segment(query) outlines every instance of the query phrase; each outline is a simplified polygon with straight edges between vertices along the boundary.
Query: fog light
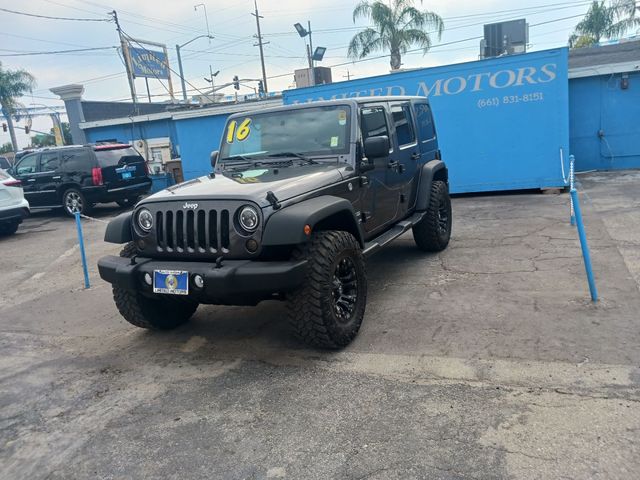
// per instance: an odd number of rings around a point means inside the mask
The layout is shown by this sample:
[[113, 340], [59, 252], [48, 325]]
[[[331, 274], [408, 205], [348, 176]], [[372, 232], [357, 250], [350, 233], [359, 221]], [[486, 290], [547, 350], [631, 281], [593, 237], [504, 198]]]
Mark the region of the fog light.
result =
[[194, 274], [193, 280], [196, 287], [202, 289], [204, 286], [204, 280], [202, 276], [197, 274], [195, 276]]
[[151, 286], [152, 284], [152, 278], [150, 274], [149, 273], [145, 273], [144, 276], [144, 280], [147, 285]]
[[247, 239], [246, 246], [247, 250], [251, 253], [253, 253], [257, 251], [259, 246], [257, 241], [254, 239], [249, 239], [248, 241]]

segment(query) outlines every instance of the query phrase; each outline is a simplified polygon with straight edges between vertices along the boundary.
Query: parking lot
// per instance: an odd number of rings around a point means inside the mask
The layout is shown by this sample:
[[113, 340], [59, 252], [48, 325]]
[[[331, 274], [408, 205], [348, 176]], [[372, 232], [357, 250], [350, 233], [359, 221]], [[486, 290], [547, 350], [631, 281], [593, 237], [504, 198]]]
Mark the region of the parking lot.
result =
[[101, 255], [118, 253], [119, 246], [102, 243], [105, 221], [122, 211], [114, 205], [97, 208], [96, 221], [84, 221], [92, 287], [84, 291], [74, 222], [50, 211], [33, 214], [12, 237], [0, 239], [2, 265], [0, 311], [0, 477], [8, 479], [133, 478], [302, 478], [399, 479], [580, 478], [625, 479], [637, 477], [640, 459], [640, 172], [581, 175], [583, 210], [601, 301], [591, 304], [577, 234], [569, 224], [568, 195], [525, 194], [464, 196], [453, 199], [454, 231], [450, 247], [438, 256], [419, 252], [409, 233], [370, 259], [367, 268], [370, 285], [364, 326], [355, 342], [342, 352], [315, 351], [296, 343], [288, 334], [283, 304], [267, 301], [254, 308], [201, 306], [191, 322], [173, 332], [148, 332], [133, 327], [118, 316], [109, 286], [97, 277], [96, 261]]

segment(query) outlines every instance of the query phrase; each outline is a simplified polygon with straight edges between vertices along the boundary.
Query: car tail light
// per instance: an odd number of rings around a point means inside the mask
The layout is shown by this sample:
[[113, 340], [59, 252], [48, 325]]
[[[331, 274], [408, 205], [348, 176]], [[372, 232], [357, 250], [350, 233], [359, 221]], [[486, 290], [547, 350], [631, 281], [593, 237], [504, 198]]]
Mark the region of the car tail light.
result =
[[13, 180], [8, 180], [4, 182], [3, 183], [4, 186], [11, 187], [22, 187], [22, 182], [19, 180], [11, 179]]
[[94, 167], [92, 170], [92, 175], [93, 185], [96, 186], [103, 185], [103, 181], [102, 170], [100, 167]]

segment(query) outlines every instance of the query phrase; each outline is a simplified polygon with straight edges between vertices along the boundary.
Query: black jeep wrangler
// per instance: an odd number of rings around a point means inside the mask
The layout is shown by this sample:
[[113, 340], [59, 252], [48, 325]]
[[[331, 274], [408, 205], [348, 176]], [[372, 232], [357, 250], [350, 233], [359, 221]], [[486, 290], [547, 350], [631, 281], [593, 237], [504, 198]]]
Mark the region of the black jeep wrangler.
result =
[[422, 97], [374, 97], [286, 106], [233, 115], [228, 120], [220, 150], [211, 154], [213, 172], [208, 176], [186, 181], [144, 199], [132, 211], [116, 217], [107, 227], [104, 241], [127, 244], [119, 256], [103, 256], [98, 262], [100, 277], [113, 284], [114, 303], [127, 321], [141, 328], [172, 329], [191, 318], [199, 304], [252, 305], [267, 299], [285, 299], [293, 331], [305, 342], [316, 347], [339, 348], [348, 345], [356, 336], [364, 316], [367, 291], [365, 257], [411, 229], [417, 246], [424, 251], [440, 251], [447, 247], [451, 233], [452, 215], [448, 187], [448, 172], [438, 149], [437, 137], [428, 100]]

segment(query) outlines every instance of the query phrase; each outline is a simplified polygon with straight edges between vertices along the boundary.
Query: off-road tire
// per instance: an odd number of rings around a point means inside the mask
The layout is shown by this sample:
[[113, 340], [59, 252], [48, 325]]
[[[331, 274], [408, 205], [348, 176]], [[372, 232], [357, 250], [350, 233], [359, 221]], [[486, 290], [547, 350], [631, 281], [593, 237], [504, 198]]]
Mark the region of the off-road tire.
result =
[[433, 181], [431, 188], [430, 199], [428, 208], [422, 220], [415, 225], [412, 230], [414, 239], [416, 244], [421, 250], [429, 252], [438, 252], [443, 250], [448, 246], [451, 234], [452, 226], [452, 216], [451, 201], [449, 196], [448, 185], [442, 181]]
[[[292, 259], [299, 260], [304, 258], [308, 260], [306, 276], [300, 288], [286, 296], [290, 325], [296, 337], [301, 341], [311, 346], [326, 349], [337, 349], [347, 346], [356, 336], [359, 330], [365, 313], [367, 289], [367, 282], [364, 258], [359, 244], [351, 233], [341, 231], [321, 231], [313, 234], [309, 243], [299, 247], [293, 252]], [[351, 313], [345, 319], [340, 319], [335, 300], [336, 288], [340, 288], [340, 295], [342, 295], [342, 287], [336, 287], [335, 281], [345, 264], [348, 264], [347, 271], [352, 273], [356, 280], [354, 300]], [[352, 283], [348, 291], [354, 292]]]
[[16, 233], [17, 230], [21, 222], [17, 221], [12, 221], [14, 222], [8, 222], [0, 224], [0, 236], [8, 236]]
[[[113, 297], [120, 314], [130, 323], [135, 326], [146, 329], [165, 330], [173, 329], [187, 322], [197, 310], [198, 303], [188, 299], [168, 297], [149, 297], [140, 292], [113, 286]], [[131, 258], [138, 252], [134, 242], [129, 242], [120, 253], [121, 257]]]
[[90, 213], [93, 205], [89, 203], [84, 195], [79, 189], [75, 188], [69, 188], [63, 192], [61, 198], [62, 205], [62, 209], [65, 215], [70, 217], [74, 217], [74, 213], [71, 211], [69, 206], [67, 205], [70, 200], [70, 196], [76, 198], [76, 200], [80, 202], [78, 205], [80, 214], [86, 215]]

